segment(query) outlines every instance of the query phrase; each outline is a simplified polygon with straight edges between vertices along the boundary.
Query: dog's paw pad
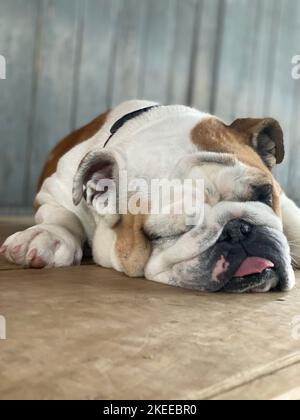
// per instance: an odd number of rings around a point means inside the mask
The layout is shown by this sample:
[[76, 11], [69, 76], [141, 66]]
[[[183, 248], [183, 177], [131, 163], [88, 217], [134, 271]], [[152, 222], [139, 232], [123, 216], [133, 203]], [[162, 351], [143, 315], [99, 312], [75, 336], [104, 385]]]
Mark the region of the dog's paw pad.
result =
[[78, 260], [81, 261], [82, 253], [80, 245], [68, 231], [61, 227], [53, 225], [47, 225], [42, 227], [40, 225], [17, 233], [8, 238], [1, 248], [1, 252], [10, 262], [21, 265], [25, 267], [37, 268], [50, 267], [59, 267], [74, 265], [74, 260], [78, 255]]
[[32, 249], [27, 256], [27, 259], [29, 267], [36, 268], [43, 268], [47, 265], [45, 261], [39, 256], [38, 257], [37, 249]]

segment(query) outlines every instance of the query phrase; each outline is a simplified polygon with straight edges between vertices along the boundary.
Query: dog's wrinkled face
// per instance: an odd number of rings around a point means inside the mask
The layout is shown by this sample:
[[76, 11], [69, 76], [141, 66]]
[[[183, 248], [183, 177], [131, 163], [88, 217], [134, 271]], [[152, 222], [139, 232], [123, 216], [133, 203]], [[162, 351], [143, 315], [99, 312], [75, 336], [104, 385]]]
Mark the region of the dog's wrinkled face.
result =
[[[153, 280], [204, 291], [254, 292], [266, 292], [276, 288], [285, 292], [294, 286], [294, 279], [288, 242], [283, 233], [280, 217], [280, 207], [279, 188], [271, 173], [273, 166], [283, 160], [284, 151], [282, 130], [277, 122], [271, 119], [238, 119], [229, 127], [216, 119], [211, 118], [195, 127], [192, 133], [193, 143], [214, 153], [216, 165], [207, 164], [202, 167], [202, 176], [205, 182], [205, 214], [203, 223], [183, 232], [183, 221], [162, 219], [158, 216], [156, 220], [150, 217], [146, 229], [154, 237], [152, 254], [146, 267], [146, 276]], [[231, 164], [222, 157], [222, 152], [229, 153], [236, 159]], [[176, 226], [180, 227], [176, 235]], [[160, 223], [163, 228], [159, 229]]]
[[[112, 223], [106, 236], [110, 238], [113, 250], [106, 251], [111, 247], [98, 245], [98, 249], [94, 251], [94, 259], [100, 264], [109, 266], [109, 264], [131, 276], [144, 274], [148, 279], [167, 284], [209, 292], [223, 291], [232, 292], [265, 292], [275, 289], [286, 291], [293, 287], [295, 280], [292, 268], [289, 246], [283, 231], [280, 210], [280, 189], [271, 173], [273, 166], [282, 161], [284, 152], [282, 132], [278, 123], [271, 119], [256, 120], [252, 119], [236, 120], [231, 126], [227, 126], [216, 118], [209, 118], [193, 128], [191, 139], [196, 147], [193, 153], [186, 156], [169, 168], [169, 173], [183, 179], [203, 179], [205, 188], [204, 201], [204, 217], [200, 224], [188, 225], [184, 214], [122, 215]], [[75, 202], [80, 202], [83, 185], [94, 185], [90, 197], [98, 197], [97, 181], [105, 176], [116, 179], [116, 173], [124, 165], [117, 155], [112, 154], [108, 156], [101, 151], [91, 153], [83, 161], [75, 178], [74, 191]], [[97, 209], [97, 198], [90, 200], [90, 205]], [[103, 254], [107, 254], [107, 260], [103, 259]]]
[[288, 291], [294, 282], [288, 243], [282, 231], [282, 224], [272, 207], [272, 184], [258, 172], [250, 171], [242, 164], [237, 161], [233, 167], [227, 167], [222, 164], [202, 167], [206, 188], [204, 219], [201, 224], [194, 226], [187, 226], [183, 215], [164, 216], [154, 215], [149, 216], [143, 228], [151, 241], [153, 250], [145, 270], [146, 277], [156, 281], [183, 287], [212, 292], [218, 291], [239, 292], [253, 291], [265, 292], [275, 288]]

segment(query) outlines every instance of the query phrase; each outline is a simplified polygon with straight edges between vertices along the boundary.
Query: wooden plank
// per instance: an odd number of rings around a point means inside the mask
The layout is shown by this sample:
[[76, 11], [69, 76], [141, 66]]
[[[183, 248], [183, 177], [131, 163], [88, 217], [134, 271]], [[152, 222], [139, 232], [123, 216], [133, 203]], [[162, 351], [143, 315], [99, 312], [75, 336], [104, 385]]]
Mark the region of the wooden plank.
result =
[[224, 393], [222, 393], [213, 398], [213, 400], [292, 400], [300, 400], [300, 365], [299, 363], [262, 377]]
[[218, 53], [217, 49], [221, 46], [222, 41], [220, 37], [222, 33], [222, 27], [219, 27], [222, 4], [222, 0], [203, 0], [198, 2], [199, 6], [197, 12], [195, 34], [195, 41], [193, 55], [191, 74], [191, 79], [190, 96], [189, 101], [191, 105], [203, 111], [212, 111], [212, 96], [215, 88], [214, 84], [215, 82], [216, 66], [218, 66]]
[[169, 104], [181, 104], [190, 103], [189, 91], [191, 83], [190, 79], [194, 53], [193, 49], [194, 45], [194, 39], [196, 31], [196, 26], [199, 24], [198, 19], [199, 0], [187, 0], [183, 2], [180, 0], [176, 0], [176, 6], [172, 2], [172, 7], [176, 7], [175, 24], [174, 32], [170, 35], [173, 37], [173, 48], [171, 54], [169, 66], [168, 87], [166, 98], [166, 102]]
[[248, 104], [244, 116], [257, 117], [261, 117], [266, 115], [270, 98], [270, 93], [272, 89], [272, 83], [274, 68], [275, 51], [277, 43], [277, 28], [279, 23], [280, 13], [280, 9], [278, 9], [278, 4], [274, 6], [274, 1], [264, 1], [256, 0], [256, 16], [255, 25], [251, 33], [252, 44], [251, 49], [251, 56], [250, 71], [248, 75], [248, 79], [247, 100]]
[[0, 216], [22, 216], [33, 215], [35, 211], [34, 210], [32, 205], [30, 206], [5, 206], [2, 204], [0, 204]]
[[78, 99], [77, 110], [75, 118], [75, 125], [78, 127], [86, 123], [94, 117], [109, 108], [110, 87], [109, 82], [112, 70], [113, 50], [117, 25], [117, 19], [121, 4], [119, 0], [90, 0], [85, 3], [84, 28], [82, 43], [82, 49], [80, 71], [78, 83]]
[[[294, 93], [295, 83], [291, 75], [292, 64], [291, 66], [292, 56], [299, 51], [299, 41], [300, 5], [298, 0], [281, 0], [281, 14], [279, 24], [277, 28], [278, 34], [278, 41], [276, 51], [274, 67], [273, 86], [270, 97], [270, 103], [268, 109], [270, 115], [278, 119], [282, 126], [285, 134], [285, 143], [286, 155], [284, 163], [277, 168], [275, 173], [283, 188], [289, 193], [292, 186], [288, 183], [290, 159], [294, 152], [291, 146], [293, 142], [292, 135], [292, 125], [294, 118]], [[297, 163], [297, 173], [299, 170], [299, 163]], [[299, 191], [296, 196], [299, 198]]]
[[35, 102], [31, 122], [29, 163], [27, 175], [28, 179], [26, 202], [31, 202], [34, 195], [37, 180], [42, 166], [50, 149], [56, 144], [61, 137], [70, 132], [73, 104], [74, 75], [76, 60], [76, 52], [80, 19], [81, 7], [83, 3], [79, 0], [43, 0], [41, 12], [41, 28], [39, 40], [39, 51], [36, 66], [36, 83]]
[[[152, 34], [154, 27], [159, 27], [161, 32], [153, 38], [147, 36], [146, 27], [136, 42], [144, 44], [139, 46], [137, 52], [142, 57], [136, 57], [137, 69], [137, 78], [134, 82], [134, 90], [138, 90], [136, 96], [156, 99], [171, 103], [182, 103], [186, 102], [189, 80], [190, 57], [192, 53], [193, 29], [191, 23], [194, 19], [197, 0], [189, 0], [184, 3], [180, 0], [172, 1], [167, 2], [145, 3], [147, 10], [140, 10], [134, 22], [135, 31], [137, 36], [140, 29], [138, 19], [145, 19], [145, 11], [147, 15], [147, 24]], [[76, 126], [82, 124], [98, 112], [109, 107], [109, 76], [114, 73], [113, 42], [120, 43], [119, 35], [115, 40], [118, 15], [123, 16], [124, 12], [121, 1], [93, 0], [87, 3], [85, 18], [82, 59], [80, 75], [78, 114]], [[162, 97], [162, 89], [151, 79], [153, 58], [156, 54], [158, 58], [155, 62], [159, 76], [163, 81], [164, 88]], [[144, 85], [145, 80], [153, 87], [146, 92]], [[125, 78], [125, 70], [121, 68], [118, 77]], [[159, 95], [153, 96], [153, 89], [156, 85]], [[120, 90], [120, 100], [127, 98]], [[171, 24], [166, 26], [164, 21], [169, 18]], [[117, 44], [116, 61], [120, 52]], [[167, 43], [161, 42], [161, 38], [167, 40]], [[120, 38], [126, 37], [126, 32]], [[128, 4], [127, 8], [133, 7]], [[105, 39], [104, 44], [100, 42]], [[99, 25], [100, 20], [103, 24]], [[156, 12], [152, 10], [156, 8]]]
[[[299, 342], [292, 337], [292, 321], [299, 313], [300, 288], [286, 294], [275, 293], [258, 295], [207, 295], [164, 285], [142, 279], [129, 278], [118, 272], [94, 266], [39, 270], [13, 270], [1, 271], [0, 292], [1, 313], [7, 320], [7, 341], [1, 341], [0, 382], [0, 399], [119, 399], [193, 399], [210, 398], [299, 363]], [[289, 388], [278, 380], [278, 394], [286, 393]], [[299, 386], [298, 377], [295, 386]]]
[[145, 34], [145, 5], [149, 2], [142, 0], [120, 0], [121, 3], [117, 18], [117, 23], [115, 28], [116, 34], [112, 55], [113, 53], [109, 83], [109, 95], [108, 102], [110, 106], [115, 105], [125, 100], [137, 98], [138, 96], [139, 75], [142, 56], [142, 41]]
[[[300, 93], [300, 79], [296, 80], [293, 80], [293, 111], [292, 120], [290, 123], [290, 138], [289, 140], [291, 144], [290, 146], [289, 163], [288, 188], [288, 193], [300, 206], [300, 191], [299, 187], [300, 183], [300, 172], [299, 168], [300, 156]], [[295, 38], [300, 40], [300, 20], [296, 29], [296, 34]], [[298, 53], [300, 50], [299, 46], [297, 51]]]
[[[170, 73], [172, 72], [171, 63], [172, 54], [174, 50], [175, 45], [176, 11], [176, 3], [171, 0], [153, 0], [147, 3], [147, 12], [146, 10], [147, 19], [145, 23], [145, 42], [142, 62], [144, 63], [141, 71], [140, 88], [139, 92], [141, 97], [163, 103], [168, 102], [168, 93], [170, 85]], [[182, 54], [179, 50], [177, 54]]]
[[0, 169], [0, 205], [21, 205], [23, 200], [23, 184], [25, 172], [28, 126], [28, 121], [31, 109], [32, 93], [32, 71], [35, 43], [35, 37], [37, 17], [37, 0], [14, 0], [8, 1], [0, 0], [0, 52], [7, 60], [7, 71], [6, 80], [0, 80], [0, 130], [1, 146]]
[[219, 63], [217, 71], [215, 101], [212, 111], [227, 121], [228, 123], [233, 121], [238, 116], [244, 107], [245, 91], [247, 87], [247, 71], [251, 58], [251, 47], [249, 44], [249, 35], [253, 29], [255, 23], [256, 11], [256, 3], [248, 0], [225, 0], [224, 30], [221, 39], [221, 43]]
[[236, 35], [239, 39], [237, 47], [239, 51], [238, 60], [235, 64], [235, 78], [233, 86], [234, 91], [231, 115], [232, 119], [239, 117], [249, 117], [248, 104], [252, 102], [251, 81], [252, 83], [253, 74], [256, 73], [255, 66], [254, 53], [257, 47], [257, 23], [259, 12], [260, 14], [259, 5], [260, 1], [253, 0], [252, 2], [247, 1], [241, 9], [241, 16], [240, 31]]
[[46, 155], [59, 138], [112, 105], [126, 99], [143, 97], [167, 103], [188, 103], [203, 110], [214, 112], [229, 122], [238, 116], [272, 116], [279, 119], [285, 131], [286, 143], [286, 161], [276, 172], [283, 186], [292, 197], [300, 202], [299, 184], [300, 134], [300, 82], [291, 79], [291, 57], [299, 53], [300, 25], [300, 3], [296, 0], [163, 0], [60, 0], [0, 0], [0, 51], [7, 59], [7, 80], [0, 80], [0, 134], [4, 152], [0, 160], [0, 205], [6, 209], [12, 206], [19, 208], [30, 203], [33, 196], [37, 177]]
[[235, 98], [233, 106], [232, 117], [262, 117], [268, 115], [270, 97], [273, 86], [273, 80], [278, 34], [278, 27], [282, 8], [280, 3], [273, 0], [265, 2], [258, 0], [254, 0], [246, 3], [242, 18], [247, 22], [244, 26], [244, 35], [248, 33], [246, 40], [237, 47], [241, 50], [240, 59], [241, 65], [236, 76], [236, 81], [234, 86], [235, 92]]
[[[295, 100], [294, 95], [294, 82], [291, 77], [291, 58], [298, 50], [297, 24], [299, 26], [299, 2], [292, 0], [287, 4], [286, 0], [263, 2], [252, 1], [228, 0], [226, 6], [223, 40], [216, 90], [216, 113], [229, 122], [238, 117], [257, 116], [255, 117], [271, 116], [279, 120], [285, 132], [286, 156], [285, 163], [276, 169], [275, 174], [285, 190], [289, 191], [292, 185], [288, 181], [291, 155], [292, 133], [291, 123], [294, 119]], [[293, 191], [292, 196], [297, 197], [299, 193]], [[242, 22], [236, 26], [234, 22]]]

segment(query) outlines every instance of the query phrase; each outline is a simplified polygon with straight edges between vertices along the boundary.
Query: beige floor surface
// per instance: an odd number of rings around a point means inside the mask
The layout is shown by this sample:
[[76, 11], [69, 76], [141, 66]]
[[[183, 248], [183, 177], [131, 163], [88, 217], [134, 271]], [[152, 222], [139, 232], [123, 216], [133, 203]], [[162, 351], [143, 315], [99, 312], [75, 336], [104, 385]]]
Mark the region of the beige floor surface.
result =
[[[8, 264], [0, 258], [0, 314], [6, 318], [7, 340], [0, 340], [0, 399], [78, 399], [157, 399], [300, 399], [300, 339], [300, 320], [300, 286], [288, 294], [272, 293], [264, 295], [229, 295], [221, 294], [207, 295], [157, 284], [141, 279], [131, 279], [116, 272], [91, 265], [61, 269], [37, 270], [22, 269]], [[28, 219], [0, 219], [0, 241], [7, 235], [28, 225]]]

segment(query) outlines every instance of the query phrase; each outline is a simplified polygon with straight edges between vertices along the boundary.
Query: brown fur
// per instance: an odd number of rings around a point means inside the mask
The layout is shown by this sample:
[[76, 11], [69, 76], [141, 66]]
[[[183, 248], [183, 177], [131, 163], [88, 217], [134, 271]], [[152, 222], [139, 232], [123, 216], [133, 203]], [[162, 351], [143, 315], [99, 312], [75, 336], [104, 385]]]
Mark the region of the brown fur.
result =
[[146, 216], [142, 215], [134, 215], [128, 214], [126, 215], [122, 215], [120, 222], [116, 225], [114, 229], [117, 235], [117, 239], [115, 249], [119, 260], [125, 273], [130, 276], [138, 276], [143, 274], [143, 270], [151, 253], [151, 245], [149, 240], [148, 240], [143, 232], [143, 224], [144, 226]]
[[257, 138], [259, 134], [265, 130], [271, 135], [274, 143], [274, 164], [277, 163], [278, 164], [282, 162], [284, 158], [284, 152], [283, 133], [281, 128], [278, 122], [271, 118], [241, 118], [236, 120], [231, 124], [230, 128], [240, 133], [244, 133], [247, 137], [249, 142], [251, 138]]
[[[267, 178], [272, 180], [274, 186], [273, 201], [274, 210], [279, 214], [279, 186], [272, 177], [271, 173], [265, 165], [262, 160], [249, 144], [247, 136], [233, 128], [227, 127], [217, 119], [211, 118], [198, 124], [192, 131], [192, 141], [203, 150], [209, 151], [231, 153], [237, 156], [237, 158], [248, 166], [256, 168]], [[134, 215], [129, 214], [122, 215], [120, 220], [114, 228], [117, 238], [115, 249], [120, 262], [125, 273], [130, 276], [142, 275], [146, 263], [151, 253], [151, 246], [150, 242], [146, 237], [143, 231], [146, 216], [142, 215]], [[109, 111], [99, 116], [90, 123], [74, 132], [63, 139], [52, 151], [44, 167], [38, 183], [38, 189], [39, 191], [45, 179], [52, 175], [56, 170], [58, 162], [61, 157], [75, 146], [85, 141], [94, 135], [105, 124]]]
[[[116, 250], [117, 255], [125, 273], [130, 276], [142, 275], [144, 267], [151, 253], [151, 247], [150, 243], [147, 239], [142, 230], [144, 222], [145, 216], [135, 215], [122, 215], [121, 219], [114, 228], [117, 235]], [[56, 171], [57, 165], [60, 158], [75, 146], [85, 141], [90, 138], [99, 131], [106, 121], [109, 111], [98, 117], [88, 124], [72, 133], [66, 137], [52, 150], [39, 178], [38, 185], [38, 192], [44, 181]], [[38, 203], [35, 203], [35, 207], [38, 208]]]
[[273, 184], [273, 208], [277, 215], [281, 215], [279, 198], [280, 194], [280, 187], [261, 158], [250, 145], [250, 138], [244, 133], [226, 125], [216, 118], [207, 118], [194, 127], [192, 131], [192, 140], [195, 145], [206, 151], [228, 153], [235, 155], [239, 161], [252, 168], [256, 168], [260, 174]]
[[88, 124], [65, 137], [65, 138], [61, 140], [51, 152], [46, 163], [43, 168], [41, 175], [38, 182], [37, 190], [39, 191], [45, 179], [52, 175], [56, 170], [59, 159], [65, 154], [69, 151], [75, 146], [87, 140], [99, 131], [106, 121], [109, 112], [107, 112], [102, 114], [96, 118]]

